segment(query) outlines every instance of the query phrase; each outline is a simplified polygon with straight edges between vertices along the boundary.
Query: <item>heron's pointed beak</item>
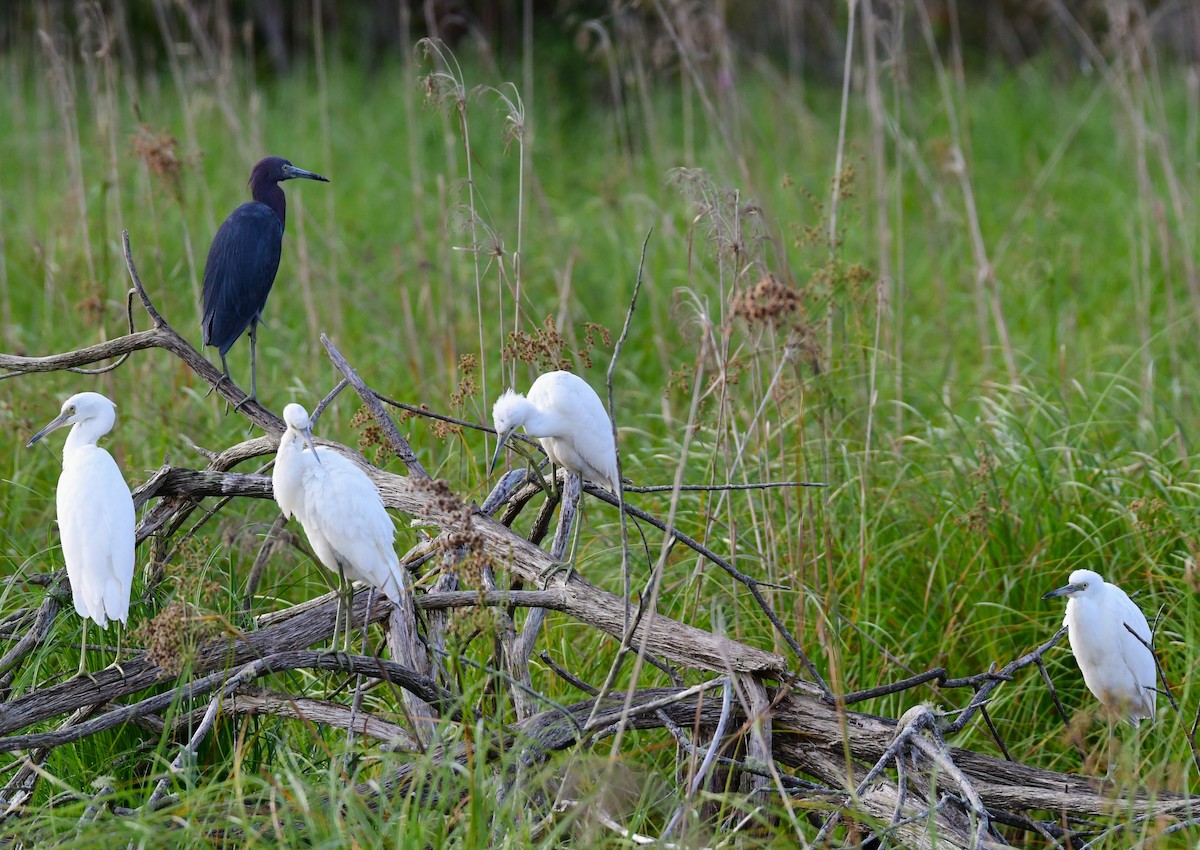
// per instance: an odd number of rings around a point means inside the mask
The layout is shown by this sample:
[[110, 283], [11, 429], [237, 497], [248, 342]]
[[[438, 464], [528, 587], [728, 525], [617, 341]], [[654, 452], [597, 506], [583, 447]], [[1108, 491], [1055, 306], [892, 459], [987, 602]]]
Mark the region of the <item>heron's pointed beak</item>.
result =
[[489, 475], [493, 473], [497, 465], [506, 444], [513, 431], [509, 431], [499, 436], [499, 440], [492, 458], [489, 468]]
[[301, 432], [310, 450], [313, 454], [319, 464], [321, 463], [321, 459], [319, 453], [317, 453], [315, 444], [313, 440], [311, 428], [307, 428]]
[[26, 447], [30, 447], [48, 434], [55, 430], [68, 424], [70, 414], [63, 412], [39, 431], [27, 442]]
[[1079, 584], [1069, 584], [1065, 586], [1051, 591], [1044, 594], [1042, 598], [1047, 599], [1068, 595], [1083, 589]]
[[292, 165], [284, 166], [284, 179], [291, 179], [302, 178], [309, 179], [321, 182], [330, 182], [329, 179], [313, 172], [296, 167]]

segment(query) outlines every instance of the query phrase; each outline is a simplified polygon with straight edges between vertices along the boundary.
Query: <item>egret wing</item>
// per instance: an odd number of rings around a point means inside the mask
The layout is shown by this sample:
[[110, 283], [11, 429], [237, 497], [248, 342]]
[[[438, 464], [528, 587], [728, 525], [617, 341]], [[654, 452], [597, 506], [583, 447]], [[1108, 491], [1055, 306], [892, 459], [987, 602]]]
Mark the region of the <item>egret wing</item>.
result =
[[1156, 668], [1152, 654], [1142, 642], [1133, 637], [1125, 628], [1126, 623], [1148, 644], [1151, 638], [1151, 632], [1146, 618], [1140, 608], [1124, 592], [1113, 586], [1117, 592], [1112, 594], [1110, 602], [1115, 628], [1119, 630], [1118, 639], [1122, 659], [1137, 683], [1147, 704], [1149, 714], [1153, 716], [1155, 701]]
[[320, 463], [308, 464], [304, 472], [304, 515], [308, 524], [315, 525], [338, 556], [349, 578], [362, 581], [381, 590], [394, 601], [399, 601], [402, 587], [399, 560], [394, 549], [394, 525], [373, 482], [353, 462], [331, 449], [318, 447]]
[[72, 452], [65, 461], [56, 497], [63, 552], [71, 584], [75, 607], [80, 616], [89, 617], [105, 628], [109, 618], [127, 622], [135, 549], [135, 514], [130, 490], [108, 451], [89, 445]]
[[283, 227], [275, 213], [265, 204], [250, 201], [236, 208], [219, 228], [212, 242], [205, 267], [202, 296], [204, 344], [216, 346], [223, 357], [252, 321], [259, 319], [277, 272], [281, 255]]
[[570, 424], [570, 428], [552, 436], [569, 446], [581, 462], [581, 466], [587, 477], [607, 485], [615, 491], [617, 475], [614, 444], [611, 422], [600, 398], [586, 381], [570, 372], [554, 372], [541, 375], [531, 388], [528, 399], [542, 410], [551, 412], [562, 421]]

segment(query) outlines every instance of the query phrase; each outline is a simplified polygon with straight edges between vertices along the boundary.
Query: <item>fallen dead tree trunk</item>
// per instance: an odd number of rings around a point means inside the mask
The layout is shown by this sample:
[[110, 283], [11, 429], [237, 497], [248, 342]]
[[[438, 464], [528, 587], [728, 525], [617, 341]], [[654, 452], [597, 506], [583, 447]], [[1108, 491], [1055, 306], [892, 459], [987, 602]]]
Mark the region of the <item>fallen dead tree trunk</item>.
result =
[[[850, 793], [894, 743], [902, 725], [895, 720], [835, 708], [817, 697], [784, 689], [769, 689], [772, 705], [771, 725], [774, 755], [786, 778], [808, 777], [811, 782], [785, 785], [785, 792], [828, 813], [841, 812], [850, 818], [863, 795]], [[1111, 796], [1112, 788], [1093, 778], [1050, 771], [951, 746], [945, 754], [961, 772], [989, 812], [999, 816], [998, 823], [1034, 822], [1030, 813], [1047, 812], [1053, 817], [1103, 816], [1122, 811], [1177, 820], [1196, 817], [1196, 802], [1185, 795], [1139, 792], [1131, 798]], [[642, 730], [715, 726], [721, 721], [722, 703], [712, 688], [698, 694], [695, 688], [655, 688], [611, 695], [599, 702], [587, 700], [559, 709], [546, 710], [514, 726], [510, 738], [487, 750], [492, 757], [516, 747], [535, 759], [610, 736], [620, 728]], [[861, 811], [865, 821], [890, 818], [903, 808], [932, 812], [928, 799], [897, 800], [896, 783], [881, 775], [878, 784], [891, 784], [892, 793], [874, 791], [874, 800]], [[382, 793], [431, 793], [423, 787], [424, 767], [406, 765], [382, 782]], [[465, 765], [469, 757], [466, 745], [438, 751], [438, 759]], [[734, 705], [730, 720], [744, 729], [749, 719], [741, 706]], [[960, 834], [957, 842], [940, 846], [986, 846], [974, 837]], [[359, 792], [368, 796], [379, 792], [379, 784], [359, 785]], [[741, 762], [740, 767], [767, 773], [766, 766]], [[943, 838], [961, 831], [950, 822]]]
[[[806, 815], [822, 841], [840, 827], [911, 847], [1004, 847], [1000, 824], [1057, 838], [1073, 833], [1073, 820], [1124, 811], [1136, 818], [1192, 819], [1191, 805], [1184, 796], [1141, 792], [1115, 800], [1101, 783], [949, 746], [945, 740], [985, 713], [988, 696], [1060, 640], [1062, 633], [999, 669], [952, 681], [940, 669], [856, 694], [830, 693], [802, 646], [758, 591], [760, 583], [663, 520], [601, 493], [628, 515], [641, 518], [725, 571], [750, 595], [792, 653], [786, 657], [662, 615], [654, 607], [656, 575], [635, 602], [561, 572], [541, 586], [555, 559], [537, 544], [548, 531], [557, 495], [546, 497], [527, 540], [508, 527], [541, 491], [535, 476], [518, 471], [504, 478], [482, 508], [465, 502], [444, 482], [431, 480], [373, 392], [328, 340], [322, 341], [344, 379], [328, 396], [352, 386], [375, 418], [387, 444], [409, 469], [406, 477], [378, 469], [344, 446], [321, 440], [354, 458], [373, 477], [387, 505], [432, 526], [432, 536], [409, 551], [404, 563], [415, 576], [437, 573], [433, 591], [415, 592], [397, 606], [356, 593], [354, 620], [386, 623], [391, 660], [308, 649], [332, 638], [336, 605], [333, 594], [242, 622], [170, 663], [147, 652], [105, 671], [12, 695], [0, 705], [0, 752], [20, 751], [23, 762], [2, 792], [3, 818], [21, 811], [51, 750], [132, 721], [165, 730], [168, 706], [188, 703], [172, 729], [191, 732], [171, 769], [188, 760], [221, 713], [267, 714], [348, 728], [419, 751], [435, 723], [450, 728], [478, 716], [443, 668], [448, 617], [430, 615], [422, 628], [416, 613], [486, 606], [496, 608], [495, 643], [522, 648], [480, 672], [510, 697], [520, 689], [525, 710], [552, 702], [533, 688], [528, 666], [536, 629], [517, 631], [543, 615], [520, 617], [521, 609], [553, 611], [616, 642], [610, 680], [597, 687], [581, 681], [549, 659], [546, 663], [592, 698], [535, 712], [499, 729], [497, 745], [483, 748], [489, 759], [515, 749], [532, 762], [635, 730], [664, 730], [679, 748], [680, 803], [663, 833], [670, 833], [702, 789], [723, 771], [748, 802], [774, 796], [798, 823]], [[134, 493], [143, 512], [137, 539], [154, 538], [159, 568], [172, 555], [166, 545], [204, 499], [272, 499], [270, 477], [233, 470], [238, 464], [273, 453], [282, 424], [270, 411], [248, 402], [237, 411], [268, 433], [211, 455], [206, 470], [164, 465]], [[156, 347], [170, 351], [232, 403], [246, 398], [168, 325], [152, 306], [137, 275], [125, 240], [133, 285], [155, 326], [100, 345], [46, 358], [0, 357], [0, 367], [17, 374], [79, 367], [96, 360]], [[328, 700], [310, 699], [250, 684], [273, 674], [298, 669], [341, 671], [392, 686], [403, 709], [385, 717]], [[973, 689], [951, 724], [918, 707], [898, 720], [856, 712], [846, 707], [857, 700], [933, 685]], [[5, 687], [44, 641], [61, 609], [59, 580], [49, 580], [46, 603], [6, 619], [16, 644], [0, 661]], [[432, 800], [438, 791], [425, 785], [425, 762], [414, 761], [360, 788], [362, 795], [415, 793]], [[612, 685], [627, 658], [653, 665], [675, 683], [700, 674], [711, 678], [693, 687], [652, 688]], [[433, 761], [466, 765], [468, 749], [434, 739]], [[160, 778], [145, 806], [152, 809], [164, 799], [166, 781]], [[189, 534], [219, 510], [223, 501], [203, 515]], [[276, 521], [259, 560], [283, 523]]]

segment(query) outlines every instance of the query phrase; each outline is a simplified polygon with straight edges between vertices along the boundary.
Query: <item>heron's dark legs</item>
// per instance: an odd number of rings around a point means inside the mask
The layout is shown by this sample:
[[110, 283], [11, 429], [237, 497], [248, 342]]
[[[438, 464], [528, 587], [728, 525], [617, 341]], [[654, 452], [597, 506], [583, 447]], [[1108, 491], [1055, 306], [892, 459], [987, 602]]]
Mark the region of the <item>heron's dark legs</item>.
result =
[[257, 401], [256, 386], [256, 355], [257, 321], [252, 321], [250, 325], [249, 337], [250, 341], [251, 384], [251, 388], [248, 401]]
[[[256, 355], [257, 321], [251, 321], [249, 333], [250, 347], [251, 386], [249, 395], [233, 405], [233, 410], [237, 411], [244, 405], [249, 402], [257, 402], [256, 387]], [[228, 370], [226, 366], [226, 376], [228, 377]], [[224, 357], [221, 358], [224, 366]]]
[[225, 355], [220, 354], [223, 375], [210, 389], [206, 395], [206, 397], [219, 388], [223, 383], [228, 382], [232, 384], [233, 382], [226, 360]]

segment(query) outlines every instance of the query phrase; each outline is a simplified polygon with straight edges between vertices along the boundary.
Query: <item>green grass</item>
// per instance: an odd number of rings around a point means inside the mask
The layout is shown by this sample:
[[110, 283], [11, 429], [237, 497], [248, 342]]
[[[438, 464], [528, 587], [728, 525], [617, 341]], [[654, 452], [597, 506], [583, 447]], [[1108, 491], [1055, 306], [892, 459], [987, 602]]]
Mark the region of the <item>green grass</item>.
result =
[[[934, 81], [920, 72], [889, 108], [903, 135], [883, 174], [872, 173], [866, 103], [853, 93], [836, 246], [827, 242], [839, 93], [772, 77], [748, 62], [715, 119], [692, 101], [685, 120], [678, 80], [651, 81], [631, 157], [614, 149], [613, 111], [540, 73], [527, 114], [529, 169], [520, 183], [520, 142], [506, 142], [503, 102], [484, 90], [468, 99], [469, 159], [453, 105], [426, 99], [420, 83], [429, 68], [397, 63], [368, 76], [351, 64], [328, 65], [328, 97], [318, 97], [314, 68], [259, 87], [237, 66], [229, 91], [195, 78], [181, 97], [167, 73], [117, 74], [110, 112], [86, 90], [102, 76], [80, 64], [72, 103], [56, 90], [48, 58], [31, 47], [2, 55], [5, 185], [0, 205], [5, 353], [52, 354], [123, 333], [126, 287], [119, 232], [127, 228], [144, 282], [163, 315], [198, 345], [198, 287], [208, 243], [220, 219], [246, 196], [244, 178], [259, 155], [278, 152], [334, 182], [288, 186], [288, 238], [259, 343], [259, 397], [274, 411], [293, 399], [311, 406], [338, 380], [317, 339], [325, 331], [372, 387], [391, 397], [482, 422], [511, 378], [524, 389], [540, 368], [500, 357], [517, 308], [526, 334], [552, 315], [570, 350], [582, 350], [587, 321], [620, 331], [649, 231], [644, 287], [615, 379], [624, 473], [638, 484], [668, 483], [682, 462], [688, 483], [821, 480], [829, 489], [683, 496], [677, 524], [759, 578], [788, 586], [769, 595], [837, 691], [861, 689], [940, 665], [959, 677], [1010, 661], [1055, 633], [1062, 607], [1039, 599], [1077, 567], [1094, 568], [1134, 592], [1149, 617], [1162, 608], [1157, 648], [1184, 710], [1141, 732], [1136, 773], [1148, 785], [1188, 793], [1197, 781], [1184, 734], [1200, 699], [1192, 676], [1197, 635], [1197, 370], [1183, 256], [1195, 256], [1196, 211], [1164, 209], [1166, 250], [1140, 210], [1168, 196], [1160, 162], [1139, 189], [1128, 118], [1111, 92], [1091, 100], [1097, 80], [1054, 81], [1040, 68], [966, 79], [962, 113], [981, 233], [992, 259], [1018, 371], [1008, 374], [993, 324], [977, 325], [972, 245], [958, 181], [946, 166], [950, 131]], [[113, 778], [114, 806], [139, 807], [181, 742], [134, 725], [54, 750], [29, 813], [0, 825], [5, 840], [178, 847], [237, 845], [501, 847], [610, 846], [616, 838], [579, 810], [553, 816], [537, 793], [566, 762], [533, 768], [526, 794], [497, 795], [520, 761], [506, 754], [499, 775], [478, 757], [466, 772], [427, 764], [436, 802], [399, 794], [368, 801], [348, 792], [338, 733], [279, 718], [223, 718], [190, 768], [172, 781], [180, 800], [160, 812], [77, 823], [100, 776]], [[163, 463], [203, 465], [192, 445], [218, 450], [247, 437], [246, 427], [164, 352], [149, 351], [99, 379], [65, 374], [21, 377], [4, 385], [0, 543], [6, 575], [45, 573], [62, 563], [51, 526], [60, 439], [31, 451], [21, 446], [72, 391], [98, 389], [118, 401], [118, 426], [106, 443], [134, 484]], [[217, 619], [231, 617], [275, 506], [234, 501], [200, 531], [154, 599], [133, 606], [137, 624], [180, 595]], [[722, 573], [678, 546], [667, 565], [664, 613], [787, 654], [752, 600]], [[1066, 772], [1082, 766], [1034, 670], [997, 690], [990, 712], [1015, 759]], [[633, 790], [604, 801], [625, 827], [655, 835], [673, 811], [671, 738], [647, 733], [627, 737], [622, 758]], [[474, 432], [439, 437], [427, 421], [401, 424], [426, 467], [467, 499], [488, 491], [484, 440]], [[585, 681], [602, 682], [614, 647], [565, 617], [551, 616], [541, 644]], [[614, 511], [588, 504], [579, 562], [590, 581], [619, 590], [619, 528]], [[327, 573], [287, 550], [267, 567], [259, 612], [324, 593]], [[799, 311], [754, 324], [732, 317], [732, 300], [769, 272], [800, 291]], [[21, 690], [74, 672], [78, 619], [69, 613], [15, 681]], [[175, 135], [183, 165], [178, 196], [134, 153], [135, 104], [148, 127]], [[1185, 145], [1186, 94], [1182, 81], [1164, 84], [1165, 148], [1192, 187], [1196, 161]], [[886, 180], [895, 301], [877, 326], [876, 180]], [[1065, 649], [1051, 653], [1050, 671], [1069, 712], [1095, 707]], [[923, 688], [859, 706], [894, 717], [919, 700], [961, 707], [970, 694]], [[320, 419], [320, 434], [357, 446], [356, 402], [345, 392]], [[493, 710], [487, 733], [511, 717], [484, 692], [485, 677], [464, 667], [467, 698]], [[612, 347], [597, 342], [589, 356], [563, 353], [599, 389]], [[15, 580], [0, 593], [0, 613], [41, 602], [42, 586]], [[292, 674], [271, 684], [318, 697], [341, 683], [332, 677]], [[561, 703], [583, 698], [535, 660], [534, 685]], [[520, 79], [519, 69], [489, 74], [464, 58], [467, 89]], [[376, 778], [411, 755], [368, 753], [357, 779]], [[974, 724], [953, 743], [996, 752], [985, 728]], [[239, 342], [229, 359], [236, 380], [248, 379], [248, 346]], [[645, 493], [630, 500], [662, 517], [670, 500]], [[687, 455], [682, 455], [693, 394], [702, 393]], [[787, 829], [747, 841], [794, 847]], [[478, 662], [492, 660], [482, 637], [463, 650]], [[577, 757], [600, 763], [609, 751], [602, 741]], [[465, 641], [477, 615], [461, 614], [455, 638]], [[397, 544], [402, 552], [417, 536], [401, 521]], [[1119, 832], [1097, 846], [1129, 847], [1131, 835]], [[513, 276], [520, 218], [520, 304]], [[1095, 725], [1084, 746], [1096, 753], [1104, 731]], [[475, 192], [473, 213], [465, 185], [469, 160]], [[1063, 157], [1034, 182], [1064, 139]], [[648, 569], [635, 546], [635, 576]]]

